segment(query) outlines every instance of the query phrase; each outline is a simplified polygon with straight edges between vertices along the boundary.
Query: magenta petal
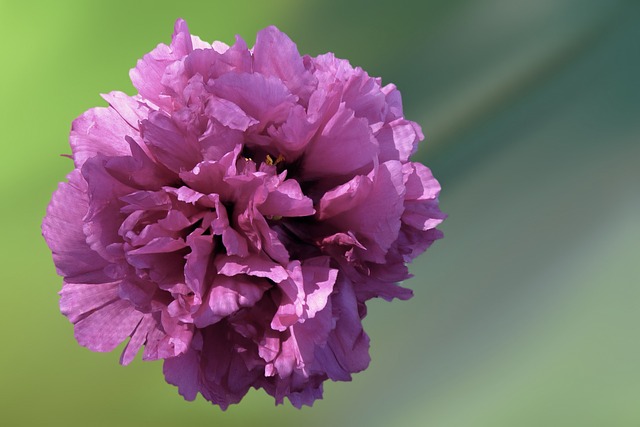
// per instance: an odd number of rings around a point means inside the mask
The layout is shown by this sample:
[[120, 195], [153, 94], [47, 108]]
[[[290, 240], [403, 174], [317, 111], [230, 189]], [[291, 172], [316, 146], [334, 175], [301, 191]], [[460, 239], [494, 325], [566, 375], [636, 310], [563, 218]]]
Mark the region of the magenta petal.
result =
[[218, 198], [215, 202], [215, 206], [217, 217], [212, 223], [212, 229], [214, 234], [222, 236], [222, 242], [228, 255], [237, 255], [241, 257], [246, 257], [248, 254], [248, 246], [246, 240], [234, 229], [230, 226], [226, 209]]
[[128, 186], [138, 188], [157, 189], [175, 180], [175, 175], [171, 173], [168, 169], [154, 162], [143, 149], [134, 141], [127, 136], [127, 142], [129, 143], [131, 151], [131, 156], [117, 156], [107, 159], [105, 163], [105, 168], [111, 176]]
[[94, 283], [101, 283], [109, 281], [103, 272], [108, 263], [96, 252], [90, 249], [86, 241], [86, 237], [81, 227], [78, 227], [88, 210], [87, 184], [76, 169], [68, 176], [69, 182], [60, 184], [58, 189], [54, 194], [47, 209], [47, 215], [42, 222], [42, 232], [45, 239], [51, 249], [58, 274], [64, 276], [67, 282]]
[[204, 81], [217, 78], [224, 74], [231, 72], [239, 72], [250, 73], [252, 66], [252, 60], [250, 52], [243, 39], [237, 36], [235, 44], [230, 47], [219, 42], [205, 49], [197, 49], [190, 53], [184, 60], [184, 68], [187, 75], [191, 76], [198, 75], [202, 76]]
[[333, 175], [347, 175], [360, 170], [366, 166], [371, 165], [378, 154], [378, 144], [373, 137], [365, 119], [355, 117], [353, 110], [348, 109], [342, 104], [335, 115], [326, 124], [321, 133], [312, 140], [307, 147], [303, 158], [302, 167], [305, 178], [310, 180]]
[[174, 172], [179, 172], [185, 169], [190, 169], [203, 159], [202, 158], [197, 142], [193, 136], [184, 134], [170, 118], [159, 112], [154, 112], [149, 115], [149, 119], [141, 122], [141, 134], [148, 148], [162, 164]]
[[120, 210], [123, 203], [118, 199], [130, 193], [135, 189], [113, 178], [106, 169], [107, 158], [99, 155], [86, 161], [82, 168], [82, 174], [88, 184], [89, 208], [83, 220], [83, 230], [86, 236], [86, 240], [90, 247], [105, 259], [113, 262], [120, 258], [119, 254], [114, 253], [108, 248], [121, 242], [121, 238], [118, 232], [125, 216]]
[[354, 111], [356, 116], [366, 118], [370, 124], [382, 123], [384, 119], [387, 107], [385, 97], [380, 88], [380, 79], [371, 78], [366, 72], [356, 67], [353, 73], [347, 81], [344, 88], [343, 99], [347, 107]]
[[82, 345], [93, 351], [106, 352], [113, 350], [132, 333], [142, 318], [142, 313], [135, 310], [129, 301], [121, 300], [116, 300], [96, 310], [76, 323], [74, 328], [76, 340]]
[[175, 55], [183, 56], [188, 54], [193, 50], [192, 39], [186, 22], [183, 18], [178, 18], [174, 25], [174, 32], [172, 38], [171, 49]]
[[152, 305], [154, 296], [156, 292], [157, 288], [156, 284], [148, 280], [141, 279], [132, 275], [126, 275], [128, 276], [121, 280], [118, 291], [119, 297], [124, 300], [130, 301], [135, 307], [141, 311], [147, 311]]
[[171, 46], [160, 44], [151, 52], [138, 61], [136, 67], [130, 70], [130, 77], [133, 84], [139, 92], [141, 96], [152, 101], [158, 105], [166, 104], [166, 98], [162, 98], [165, 93], [165, 89], [161, 82], [166, 69], [170, 65], [175, 61], [184, 56], [192, 50], [192, 44], [190, 35], [185, 20], [179, 19], [175, 23]]
[[72, 149], [74, 162], [77, 168], [81, 167], [87, 159], [95, 156], [99, 153], [106, 156], [121, 155], [130, 155], [130, 149], [126, 137], [137, 138], [133, 128], [112, 108], [97, 107], [87, 111], [73, 122], [69, 141]]
[[187, 237], [187, 245], [191, 248], [191, 252], [185, 256], [186, 260], [184, 271], [186, 284], [196, 295], [203, 296], [208, 285], [206, 282], [207, 271], [210, 264], [214, 247], [213, 241], [210, 236], [192, 236]]
[[230, 277], [222, 276], [217, 276], [214, 280], [207, 295], [202, 307], [195, 318], [195, 325], [200, 328], [213, 324], [234, 313], [243, 307], [250, 307], [260, 300], [265, 291], [270, 287], [268, 283], [260, 279], [245, 278], [241, 276]]
[[257, 120], [264, 126], [271, 122], [283, 122], [287, 117], [290, 109], [295, 105], [296, 97], [291, 94], [286, 86], [280, 81], [272, 77], [266, 77], [260, 74], [230, 73], [223, 75], [212, 83], [211, 91], [218, 97], [226, 99], [232, 102], [242, 109], [247, 115]]
[[117, 91], [113, 91], [107, 94], [103, 94], [102, 96], [127, 124], [136, 130], [139, 130], [139, 122], [145, 119], [153, 109], [145, 103], [141, 97], [131, 97], [122, 92]]
[[[354, 232], [360, 241], [367, 247], [367, 251], [360, 251], [361, 258], [380, 263], [384, 262], [386, 252], [397, 238], [401, 224], [400, 217], [404, 209], [405, 188], [402, 184], [403, 176], [401, 163], [396, 161], [389, 161], [380, 165], [377, 171], [371, 173], [369, 179], [373, 179], [373, 184], [365, 199], [351, 209], [330, 218], [330, 222]], [[331, 209], [329, 204], [325, 209]]]
[[95, 310], [113, 302], [118, 299], [118, 295], [119, 283], [92, 284], [72, 283], [65, 283], [60, 293], [60, 310], [72, 323], [76, 323]]
[[321, 123], [310, 122], [306, 109], [299, 105], [295, 105], [290, 111], [286, 121], [279, 127], [272, 126], [268, 128], [268, 132], [273, 138], [273, 144], [279, 153], [283, 155], [288, 161], [293, 161], [297, 160], [318, 130]]
[[228, 276], [234, 276], [240, 274], [246, 274], [252, 276], [268, 278], [278, 283], [287, 278], [288, 274], [282, 266], [272, 261], [266, 257], [255, 255], [250, 255], [243, 258], [236, 256], [217, 256], [215, 264], [219, 273]]
[[353, 209], [364, 203], [372, 190], [373, 184], [372, 180], [368, 177], [359, 175], [353, 178], [346, 183], [326, 192], [320, 201], [320, 206], [318, 212], [318, 219], [324, 220]]
[[403, 173], [405, 174], [406, 186], [406, 200], [432, 200], [438, 197], [441, 188], [439, 183], [433, 176], [429, 168], [419, 163], [412, 162], [403, 165]]
[[271, 323], [271, 327], [275, 330], [282, 331], [299, 322], [303, 322], [314, 317], [317, 313], [325, 308], [330, 294], [332, 293], [338, 270], [329, 268], [330, 260], [327, 256], [307, 259], [302, 265], [297, 261], [290, 263], [288, 267], [290, 278], [278, 284], [282, 294], [280, 305]]
[[403, 300], [407, 300], [413, 297], [413, 291], [409, 289], [400, 286], [394, 283], [372, 280], [370, 280], [361, 286], [355, 285], [355, 292], [359, 301], [367, 301], [373, 298], [382, 298], [388, 301], [395, 299]]
[[418, 142], [422, 140], [424, 137], [419, 126], [413, 122], [408, 121], [401, 118], [384, 125], [375, 135], [380, 147], [380, 161], [395, 160], [407, 161], [411, 155], [415, 153], [417, 149]]
[[342, 279], [338, 286], [339, 291], [332, 299], [334, 309], [341, 313], [335, 328], [327, 340], [327, 346], [317, 352], [316, 357], [332, 380], [347, 381], [351, 379], [351, 373], [366, 369], [370, 361], [370, 357], [368, 353], [369, 345], [369, 337], [363, 332], [361, 321], [358, 314], [357, 303], [352, 285], [348, 280]]
[[142, 255], [162, 253], [174, 252], [186, 247], [188, 245], [181, 239], [174, 239], [170, 237], [158, 237], [155, 238], [145, 245], [137, 249], [129, 251], [127, 254], [131, 256], [136, 255]]
[[304, 285], [306, 313], [306, 319], [313, 318], [317, 313], [325, 308], [329, 297], [333, 291], [339, 270], [330, 268], [330, 257], [318, 257], [308, 259], [302, 264], [302, 269]]
[[296, 45], [285, 34], [281, 32], [274, 26], [270, 26], [258, 32], [256, 39], [256, 43], [253, 52], [253, 59], [254, 71], [264, 75], [276, 77], [284, 83], [289, 89], [293, 93], [304, 99], [308, 98], [314, 87], [317, 83], [315, 77], [305, 68], [302, 58], [298, 52]]
[[239, 107], [231, 101], [221, 98], [212, 98], [208, 103], [205, 112], [212, 117], [219, 121], [223, 125], [235, 130], [246, 131], [251, 126], [258, 123], [256, 120], [249, 116]]
[[123, 365], [127, 365], [131, 363], [140, 349], [145, 343], [150, 333], [157, 327], [157, 323], [151, 314], [145, 314], [133, 333], [122, 354], [119, 362]]
[[293, 180], [287, 180], [270, 192], [265, 202], [260, 205], [259, 209], [262, 214], [266, 216], [292, 217], [313, 215], [315, 211], [313, 207], [313, 201], [309, 198], [305, 196], [297, 182]]
[[402, 216], [402, 222], [407, 225], [419, 230], [426, 230], [434, 228], [438, 225], [443, 222], [446, 217], [439, 209], [437, 203], [432, 201], [431, 203], [407, 203]]
[[[209, 123], [207, 128], [199, 140], [202, 155], [205, 161], [219, 161], [229, 153], [233, 153], [236, 147], [241, 147], [244, 142], [244, 133], [238, 130], [226, 126], [212, 119]], [[246, 125], [250, 126], [253, 124], [253, 120], [249, 120]], [[244, 123], [235, 127], [244, 127]]]
[[166, 359], [163, 366], [163, 371], [166, 381], [170, 384], [177, 386], [179, 392], [186, 400], [190, 401], [195, 400], [200, 387], [199, 381], [200, 363], [198, 354], [195, 350], [191, 349], [190, 350], [178, 356]]

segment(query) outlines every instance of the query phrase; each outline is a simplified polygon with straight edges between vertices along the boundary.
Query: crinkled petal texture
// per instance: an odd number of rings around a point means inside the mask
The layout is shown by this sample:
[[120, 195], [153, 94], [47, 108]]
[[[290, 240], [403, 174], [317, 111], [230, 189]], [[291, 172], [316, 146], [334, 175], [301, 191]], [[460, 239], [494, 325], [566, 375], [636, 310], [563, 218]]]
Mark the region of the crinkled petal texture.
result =
[[418, 125], [404, 119], [399, 91], [329, 53], [315, 58], [300, 56], [294, 43], [273, 26], [261, 31], [252, 50], [239, 37], [233, 47], [217, 42], [210, 45], [189, 34], [185, 21], [178, 20], [170, 46], [161, 44], [139, 61], [130, 76], [140, 94], [132, 97], [116, 91], [104, 96], [110, 106], [91, 109], [74, 121], [70, 138], [75, 168], [54, 194], [43, 223], [43, 232], [63, 281], [60, 309], [74, 325], [77, 342], [95, 351], [111, 351], [128, 338], [120, 363], [129, 364], [142, 348], [144, 360], [164, 359], [164, 375], [188, 401], [199, 394], [223, 408], [240, 401], [251, 387], [263, 389], [281, 403], [286, 396], [297, 408], [321, 397], [325, 379], [346, 381], [369, 364], [369, 340], [360, 323], [366, 312], [365, 302], [374, 297], [408, 299], [413, 293], [397, 284], [410, 276], [405, 265], [443, 235], [435, 228], [445, 217], [438, 208], [439, 185], [427, 167], [409, 160], [423, 136]]

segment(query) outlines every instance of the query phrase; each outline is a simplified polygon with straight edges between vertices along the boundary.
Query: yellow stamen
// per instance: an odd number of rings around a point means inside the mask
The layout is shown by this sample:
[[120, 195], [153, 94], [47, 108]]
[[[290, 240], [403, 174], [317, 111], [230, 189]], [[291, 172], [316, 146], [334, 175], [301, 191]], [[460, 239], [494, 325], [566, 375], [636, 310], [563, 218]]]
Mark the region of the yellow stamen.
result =
[[268, 154], [267, 154], [265, 159], [265, 163], [270, 166], [275, 165], [277, 165], [285, 160], [284, 156], [281, 154], [279, 154], [277, 158], [274, 160], [272, 156]]

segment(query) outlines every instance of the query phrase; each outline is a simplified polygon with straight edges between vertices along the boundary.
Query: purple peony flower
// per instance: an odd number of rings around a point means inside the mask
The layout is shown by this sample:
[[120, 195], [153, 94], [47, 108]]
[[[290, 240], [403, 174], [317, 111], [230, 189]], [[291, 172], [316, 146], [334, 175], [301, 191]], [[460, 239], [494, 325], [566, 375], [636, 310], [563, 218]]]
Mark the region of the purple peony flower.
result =
[[104, 96], [110, 107], [90, 109], [73, 122], [70, 139], [75, 168], [53, 195], [42, 228], [59, 274], [65, 278], [60, 301], [61, 312], [74, 324], [76, 341], [94, 351], [111, 351], [128, 338], [120, 363], [129, 364], [142, 347], [144, 360], [164, 359], [164, 376], [186, 399], [193, 400], [198, 393], [223, 408], [240, 401], [250, 387], [262, 388], [280, 404], [286, 396], [296, 408], [321, 398], [324, 380], [346, 381], [369, 365], [369, 340], [362, 327], [366, 301], [374, 297], [408, 299], [413, 294], [396, 283], [410, 277], [406, 265], [442, 235], [435, 227], [446, 217], [438, 209], [439, 185], [427, 167], [409, 160], [423, 136], [417, 124], [404, 119], [399, 90], [330, 53], [316, 57], [300, 56], [294, 43], [273, 26], [259, 32], [253, 50], [239, 37], [231, 48], [220, 41], [209, 44], [189, 34], [186, 23], [178, 19], [170, 46], [161, 44], [139, 61], [129, 75], [140, 94], [131, 96], [116, 91]]

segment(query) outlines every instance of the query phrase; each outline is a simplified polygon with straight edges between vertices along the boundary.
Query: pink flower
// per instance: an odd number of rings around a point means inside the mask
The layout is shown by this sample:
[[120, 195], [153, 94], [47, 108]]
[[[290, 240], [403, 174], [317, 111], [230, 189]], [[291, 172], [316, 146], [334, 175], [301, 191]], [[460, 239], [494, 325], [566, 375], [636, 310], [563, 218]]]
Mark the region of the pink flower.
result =
[[374, 297], [408, 299], [412, 292], [396, 284], [410, 276], [405, 265], [442, 235], [435, 227], [446, 217], [438, 209], [439, 185], [425, 166], [408, 160], [423, 137], [419, 125], [404, 119], [399, 91], [331, 54], [301, 57], [292, 41], [273, 26], [260, 31], [252, 51], [239, 36], [232, 47], [216, 41], [211, 45], [189, 34], [185, 21], [177, 20], [171, 46], [161, 45], [143, 57], [129, 75], [140, 94], [132, 97], [116, 91], [104, 96], [110, 107], [90, 109], [73, 122], [70, 140], [75, 168], [54, 194], [43, 223], [43, 234], [52, 251], [58, 273], [65, 278], [60, 301], [61, 312], [74, 324], [77, 342], [93, 351], [111, 351], [129, 337], [120, 362], [128, 365], [143, 346], [143, 360], [164, 359], [164, 376], [189, 401], [199, 394], [223, 408], [240, 401], [250, 387], [262, 388], [280, 404], [286, 396], [295, 406], [310, 405], [321, 396], [324, 380], [346, 381], [369, 364], [369, 340], [362, 327], [366, 301]]

